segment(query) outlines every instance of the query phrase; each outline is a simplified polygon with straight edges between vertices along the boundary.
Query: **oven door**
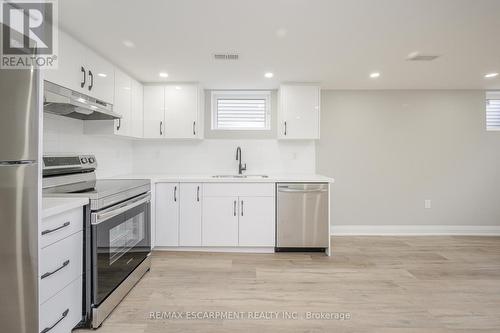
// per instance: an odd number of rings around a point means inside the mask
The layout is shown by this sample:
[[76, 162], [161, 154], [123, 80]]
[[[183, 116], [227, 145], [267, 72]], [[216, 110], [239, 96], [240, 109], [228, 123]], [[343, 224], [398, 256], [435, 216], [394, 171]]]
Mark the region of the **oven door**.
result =
[[94, 307], [99, 305], [151, 252], [150, 227], [150, 194], [146, 193], [101, 211], [92, 213], [91, 219], [92, 223], [92, 303]]

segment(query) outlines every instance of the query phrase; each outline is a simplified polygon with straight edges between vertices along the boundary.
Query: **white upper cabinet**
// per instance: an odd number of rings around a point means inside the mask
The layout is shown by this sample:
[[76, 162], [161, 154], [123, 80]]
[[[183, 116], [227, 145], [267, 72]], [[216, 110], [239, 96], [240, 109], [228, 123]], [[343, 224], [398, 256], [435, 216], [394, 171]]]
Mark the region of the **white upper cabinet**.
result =
[[51, 82], [59, 85], [82, 93], [87, 86], [87, 76], [85, 54], [85, 47], [65, 33], [61, 31], [59, 33], [59, 44], [58, 65], [58, 69], [48, 69], [44, 71], [44, 79]]
[[131, 115], [132, 126], [131, 129], [131, 136], [138, 138], [143, 138], [143, 124], [144, 120], [143, 105], [143, 85], [135, 80], [132, 80], [132, 86], [131, 84], [132, 92]]
[[86, 61], [87, 81], [86, 88], [87, 90], [86, 94], [94, 97], [97, 99], [110, 103], [114, 103], [114, 95], [115, 73], [114, 66], [110, 63], [90, 50], [87, 50], [86, 55]]
[[144, 129], [143, 138], [164, 138], [164, 112], [165, 108], [164, 93], [164, 86], [144, 86], [143, 104], [144, 106]]
[[198, 85], [192, 85], [185, 84], [181, 85], [171, 85], [165, 86], [165, 138], [196, 138], [197, 134], [199, 105]]
[[64, 32], [60, 31], [59, 36], [59, 44], [58, 69], [44, 70], [44, 79], [51, 82], [90, 96], [102, 101], [113, 104], [114, 100], [114, 69], [113, 65], [80, 43]]
[[311, 85], [297, 85], [282, 85], [279, 92], [278, 131], [278, 139], [319, 139], [320, 135], [320, 87]]
[[122, 118], [118, 120], [115, 120], [115, 134], [129, 136], [131, 136], [132, 128], [132, 116], [131, 111], [132, 105], [132, 79], [127, 75], [121, 71], [115, 68], [115, 82], [114, 87], [115, 101], [113, 109], [114, 111], [122, 116]]
[[201, 114], [202, 110], [201, 93], [200, 88], [195, 84], [171, 84], [163, 86], [144, 86], [144, 138], [194, 139], [202, 137], [201, 130]]

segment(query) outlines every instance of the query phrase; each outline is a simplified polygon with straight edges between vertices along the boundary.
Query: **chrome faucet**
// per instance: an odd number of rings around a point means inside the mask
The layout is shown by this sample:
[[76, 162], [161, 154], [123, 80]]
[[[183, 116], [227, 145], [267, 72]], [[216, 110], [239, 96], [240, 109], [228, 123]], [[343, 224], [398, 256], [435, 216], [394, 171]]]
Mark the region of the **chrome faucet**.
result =
[[242, 163], [242, 156], [241, 149], [238, 145], [236, 152], [236, 160], [239, 161], [239, 168], [238, 173], [241, 175], [243, 171], [247, 170], [246, 169], [246, 162], [243, 166]]

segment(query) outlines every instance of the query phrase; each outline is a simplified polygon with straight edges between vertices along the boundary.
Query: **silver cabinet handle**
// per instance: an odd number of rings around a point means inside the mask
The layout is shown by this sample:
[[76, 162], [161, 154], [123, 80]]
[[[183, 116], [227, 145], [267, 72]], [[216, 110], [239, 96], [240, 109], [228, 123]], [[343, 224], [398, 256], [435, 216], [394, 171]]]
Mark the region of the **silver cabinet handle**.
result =
[[236, 216], [236, 208], [237, 202], [235, 199], [233, 209], [233, 216]]
[[163, 121], [160, 121], [160, 135], [163, 135], [163, 128], [162, 130], [163, 126]]
[[241, 200], [241, 216], [244, 216], [244, 202], [245, 201]]
[[44, 279], [52, 275], [69, 265], [70, 261], [71, 260], [65, 260], [62, 265], [58, 268], [51, 272], [44, 273], [41, 277], [41, 279]]
[[195, 137], [196, 133], [196, 121], [193, 121], [193, 134]]
[[84, 67], [82, 65], [81, 67], [81, 71], [83, 74], [83, 79], [80, 84], [81, 86], [82, 89], [85, 85], [86, 81], [86, 71]]
[[200, 186], [197, 186], [197, 200], [199, 203], [200, 199], [200, 195], [199, 197], [200, 193]]
[[70, 221], [66, 222], [60, 226], [56, 228], [52, 229], [49, 229], [42, 231], [41, 235], [44, 235], [57, 231], [70, 225]]
[[118, 119], [117, 123], [118, 122], [116, 129], [118, 132], [120, 130], [121, 126], [121, 119]]
[[288, 122], [284, 121], [284, 134], [286, 137], [287, 133], [287, 123]]
[[68, 315], [69, 311], [69, 309], [66, 309], [62, 314], [61, 318], [54, 323], [53, 325], [42, 330], [40, 333], [46, 333], [50, 331], [62, 321]]
[[175, 186], [174, 189], [174, 202], [177, 202], [177, 186]]

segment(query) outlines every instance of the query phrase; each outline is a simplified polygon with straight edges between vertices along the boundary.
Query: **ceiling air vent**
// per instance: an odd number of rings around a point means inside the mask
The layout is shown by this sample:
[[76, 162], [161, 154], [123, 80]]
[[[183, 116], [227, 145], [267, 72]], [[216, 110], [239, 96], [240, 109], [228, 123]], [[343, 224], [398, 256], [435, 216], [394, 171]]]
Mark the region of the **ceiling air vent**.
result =
[[406, 59], [406, 60], [411, 61], [432, 61], [438, 58], [439, 56], [440, 55], [430, 54], [423, 54], [415, 52], [416, 53], [410, 53]]
[[237, 60], [239, 59], [239, 55], [235, 53], [216, 53], [213, 55], [215, 60]]

